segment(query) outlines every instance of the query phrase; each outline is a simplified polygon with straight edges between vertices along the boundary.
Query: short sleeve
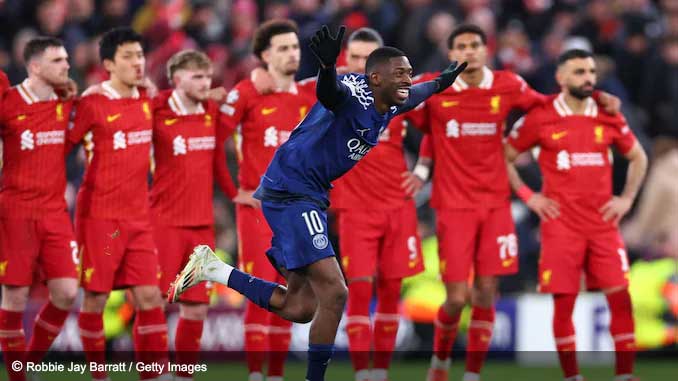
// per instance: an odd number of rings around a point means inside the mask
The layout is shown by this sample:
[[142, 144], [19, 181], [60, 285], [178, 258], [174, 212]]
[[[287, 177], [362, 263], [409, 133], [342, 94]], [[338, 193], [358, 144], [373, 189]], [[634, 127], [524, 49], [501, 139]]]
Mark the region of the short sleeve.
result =
[[79, 143], [87, 132], [91, 130], [95, 122], [96, 108], [95, 95], [89, 95], [91, 96], [86, 96], [78, 100], [75, 104], [75, 108], [73, 122], [68, 132], [68, 140], [73, 144]]
[[513, 103], [513, 108], [517, 108], [524, 111], [528, 111], [535, 107], [542, 105], [546, 102], [547, 96], [544, 95], [531, 88], [521, 76], [511, 73], [512, 78], [514, 82], [512, 85], [512, 89], [509, 100], [510, 98]]
[[637, 139], [634, 134], [629, 127], [626, 120], [624, 116], [619, 114], [615, 117], [614, 128], [613, 143], [616, 148], [623, 154], [628, 153], [634, 145]]
[[515, 122], [507, 140], [508, 143], [520, 152], [526, 151], [539, 143], [539, 124], [536, 122], [534, 113], [529, 113]]
[[254, 90], [249, 81], [245, 80], [238, 83], [227, 95], [227, 99], [219, 108], [218, 119], [219, 121], [218, 128], [225, 128], [229, 131], [234, 131], [241, 122], [247, 112], [248, 102]]

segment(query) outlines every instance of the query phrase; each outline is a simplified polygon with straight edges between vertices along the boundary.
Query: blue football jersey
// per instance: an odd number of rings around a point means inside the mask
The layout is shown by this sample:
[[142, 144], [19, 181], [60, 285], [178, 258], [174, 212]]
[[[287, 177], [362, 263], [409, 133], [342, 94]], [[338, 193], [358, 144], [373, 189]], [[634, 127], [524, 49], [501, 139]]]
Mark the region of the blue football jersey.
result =
[[343, 175], [355, 165], [377, 144], [379, 135], [387, 126], [389, 122], [399, 111], [399, 107], [394, 106], [387, 112], [381, 115], [376, 109], [366, 75], [352, 74], [338, 76], [343, 92], [343, 98], [334, 111], [327, 109], [319, 101], [315, 104], [307, 116], [293, 131], [288, 141], [278, 148], [266, 172], [262, 178], [260, 186], [267, 190], [309, 197], [328, 204], [328, 192], [331, 187], [331, 182]]

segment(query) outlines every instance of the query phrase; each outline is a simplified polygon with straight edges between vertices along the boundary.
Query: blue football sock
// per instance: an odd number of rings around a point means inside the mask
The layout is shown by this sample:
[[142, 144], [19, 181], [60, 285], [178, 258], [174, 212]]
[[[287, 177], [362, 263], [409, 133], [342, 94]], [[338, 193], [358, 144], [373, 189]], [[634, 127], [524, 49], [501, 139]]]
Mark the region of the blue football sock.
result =
[[324, 381], [324, 378], [326, 370], [334, 351], [334, 346], [331, 344], [309, 344], [308, 355], [308, 366], [307, 370], [306, 381]]
[[229, 287], [237, 291], [262, 308], [269, 310], [269, 303], [272, 295], [278, 284], [266, 281], [235, 269], [233, 269], [228, 279], [228, 287]]

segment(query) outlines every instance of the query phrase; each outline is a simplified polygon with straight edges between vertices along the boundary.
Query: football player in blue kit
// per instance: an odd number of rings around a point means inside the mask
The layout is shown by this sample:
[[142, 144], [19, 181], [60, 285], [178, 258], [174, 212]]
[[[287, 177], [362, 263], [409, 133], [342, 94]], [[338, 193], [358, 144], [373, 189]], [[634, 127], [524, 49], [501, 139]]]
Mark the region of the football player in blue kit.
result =
[[307, 381], [323, 381], [326, 368], [333, 352], [333, 345], [347, 296], [347, 287], [327, 234], [326, 210], [329, 205], [328, 194], [332, 182], [349, 170], [377, 144], [379, 135], [395, 115], [409, 111], [432, 95], [448, 88], [467, 65], [453, 63], [434, 80], [412, 86], [412, 68], [404, 53], [392, 47], [382, 47], [371, 53], [367, 60], [365, 74], [336, 75], [336, 60], [340, 51], [345, 28], [341, 27], [336, 37], [331, 36], [328, 26], [323, 26], [312, 39], [310, 48], [320, 63], [316, 92], [318, 101], [286, 142], [276, 152], [255, 194], [262, 202], [263, 213], [273, 232], [272, 246], [266, 253], [272, 264], [287, 278], [287, 287], [256, 278], [220, 261], [207, 246], [199, 246], [170, 289], [168, 298], [173, 301], [184, 291], [202, 281], [215, 281], [236, 290], [258, 305], [291, 321], [305, 323], [312, 321], [309, 338]]

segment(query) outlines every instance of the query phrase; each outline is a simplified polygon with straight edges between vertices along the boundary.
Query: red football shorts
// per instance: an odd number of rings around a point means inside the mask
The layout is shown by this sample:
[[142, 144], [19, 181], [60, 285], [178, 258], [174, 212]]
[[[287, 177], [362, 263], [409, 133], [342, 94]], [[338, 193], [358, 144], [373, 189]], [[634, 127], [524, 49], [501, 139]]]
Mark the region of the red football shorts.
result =
[[[213, 251], [215, 247], [215, 234], [213, 226], [197, 226], [191, 227], [171, 226], [153, 225], [153, 231], [158, 252], [158, 260], [161, 272], [159, 283], [160, 289], [165, 294], [169, 288], [170, 283], [174, 281], [177, 275], [187, 263], [190, 256], [197, 245], [208, 245]], [[211, 286], [208, 282], [203, 282], [191, 288], [180, 296], [179, 301], [201, 303], [209, 303], [209, 299]]]
[[236, 219], [238, 239], [239, 263], [240, 270], [268, 281], [284, 284], [286, 283], [285, 279], [281, 276], [269, 261], [265, 252], [271, 248], [273, 234], [265, 218], [261, 209], [257, 209], [247, 206], [238, 204], [236, 207]]
[[58, 278], [78, 278], [78, 249], [73, 232], [72, 223], [67, 212], [62, 213], [39, 219], [22, 219], [0, 218], [0, 284], [19, 286], [28, 286], [32, 284], [35, 276], [39, 279], [48, 280]]
[[539, 282], [538, 291], [548, 293], [579, 293], [583, 273], [585, 275], [586, 285], [589, 290], [609, 288], [628, 285], [628, 273], [629, 267], [627, 255], [621, 235], [617, 229], [612, 229], [607, 231], [586, 234], [572, 230], [556, 219], [541, 224], [541, 252], [539, 266]]
[[87, 218], [76, 218], [76, 232], [80, 246], [82, 264], [80, 278], [81, 285], [85, 290], [95, 292], [108, 292], [114, 289], [126, 288], [132, 286], [150, 285], [157, 286], [160, 273], [155, 244], [150, 223], [146, 220], [110, 220]]
[[424, 269], [420, 238], [417, 231], [417, 222], [416, 209], [413, 202], [407, 202], [402, 208], [384, 211], [372, 210], [338, 210], [341, 261], [344, 272], [347, 279], [377, 276], [386, 279], [399, 279], [417, 274]]
[[513, 274], [518, 271], [518, 245], [510, 206], [508, 202], [505, 206], [494, 208], [462, 209], [437, 209], [437, 235], [439, 242], [439, 250], [440, 270], [443, 281], [447, 283], [456, 282], [467, 282], [472, 271], [478, 276], [488, 276]]

